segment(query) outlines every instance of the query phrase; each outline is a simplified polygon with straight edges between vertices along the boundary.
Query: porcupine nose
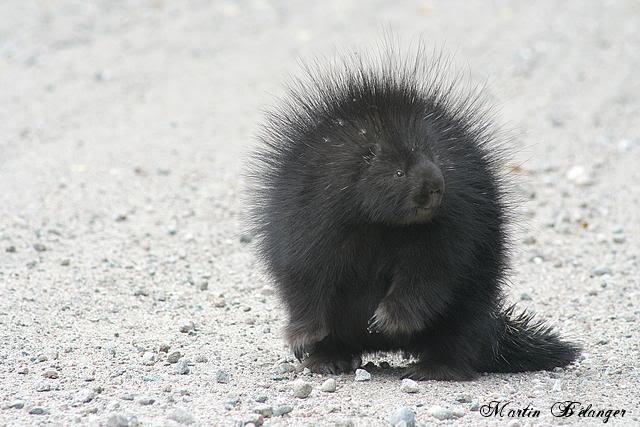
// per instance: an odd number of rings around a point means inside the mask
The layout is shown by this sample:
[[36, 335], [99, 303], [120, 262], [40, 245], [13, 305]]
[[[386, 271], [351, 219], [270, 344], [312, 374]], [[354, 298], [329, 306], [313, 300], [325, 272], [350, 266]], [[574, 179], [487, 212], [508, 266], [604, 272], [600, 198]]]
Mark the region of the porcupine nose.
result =
[[444, 191], [444, 178], [439, 168], [432, 162], [426, 162], [420, 169], [421, 170], [420, 179], [418, 190], [414, 195], [413, 199], [417, 207], [423, 209], [436, 209], [441, 203]]

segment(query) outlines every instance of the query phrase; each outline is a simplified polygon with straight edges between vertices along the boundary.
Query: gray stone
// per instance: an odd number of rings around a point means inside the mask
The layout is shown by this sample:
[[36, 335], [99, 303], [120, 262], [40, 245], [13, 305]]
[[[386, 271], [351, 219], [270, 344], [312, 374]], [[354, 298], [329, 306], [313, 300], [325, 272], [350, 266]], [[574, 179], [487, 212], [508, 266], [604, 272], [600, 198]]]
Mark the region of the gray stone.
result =
[[11, 402], [3, 407], [3, 408], [8, 409], [20, 409], [24, 408], [25, 404], [25, 402], [21, 400], [15, 400]]
[[43, 377], [51, 379], [55, 379], [59, 378], [59, 373], [55, 370], [46, 370], [42, 375]]
[[222, 370], [219, 370], [216, 374], [216, 380], [218, 383], [227, 384], [230, 380], [230, 374]]
[[398, 407], [388, 418], [387, 416], [387, 421], [394, 426], [416, 427], [415, 413], [410, 408], [406, 407]]
[[45, 415], [49, 414], [49, 410], [40, 406], [34, 406], [36, 407], [32, 407], [29, 411], [29, 414], [34, 415]]
[[189, 374], [190, 371], [188, 359], [182, 358], [180, 359], [179, 359], [175, 366], [175, 369], [178, 374], [183, 375]]
[[446, 420], [454, 418], [454, 414], [453, 413], [450, 409], [438, 406], [433, 406], [428, 409], [429, 416], [430, 415], [439, 420]]
[[281, 416], [290, 412], [293, 410], [293, 406], [286, 404], [279, 404], [281, 405], [276, 405], [273, 409], [273, 415], [274, 417], [279, 416]]
[[155, 399], [148, 396], [143, 396], [138, 399], [138, 404], [142, 405], [143, 406], [147, 406], [151, 405], [155, 403]]
[[298, 379], [292, 383], [294, 396], [302, 399], [307, 398], [311, 393], [313, 388], [311, 384], [301, 379]]
[[178, 362], [182, 356], [182, 355], [179, 351], [175, 351], [167, 355], [167, 362], [173, 364]]
[[612, 274], [612, 270], [608, 267], [604, 266], [600, 266], [593, 269], [592, 274], [595, 276], [602, 276], [606, 274], [610, 275]]
[[272, 416], [273, 414], [273, 410], [272, 406], [265, 404], [261, 404], [263, 405], [257, 405], [253, 410], [254, 412], [259, 414], [263, 416], [264, 418], [268, 418]]
[[33, 243], [33, 248], [38, 252], [43, 252], [47, 250], [47, 248], [44, 244], [40, 243], [35, 243], [34, 245]]
[[123, 415], [119, 414], [112, 414], [108, 419], [106, 425], [108, 427], [129, 427], [129, 421], [127, 417]]
[[191, 413], [184, 409], [180, 408], [176, 408], [171, 414], [169, 414], [168, 418], [180, 424], [187, 425], [195, 424], [195, 420]]
[[295, 367], [293, 364], [285, 362], [286, 363], [281, 363], [278, 368], [278, 372], [283, 374], [286, 373], [294, 372], [295, 371]]

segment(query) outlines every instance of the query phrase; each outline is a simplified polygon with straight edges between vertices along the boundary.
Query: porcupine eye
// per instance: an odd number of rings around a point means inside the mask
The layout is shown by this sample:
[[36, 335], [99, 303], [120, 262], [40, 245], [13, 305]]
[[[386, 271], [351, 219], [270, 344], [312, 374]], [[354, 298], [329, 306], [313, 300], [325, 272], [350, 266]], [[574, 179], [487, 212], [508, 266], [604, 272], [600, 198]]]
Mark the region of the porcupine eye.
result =
[[398, 170], [395, 172], [395, 176], [398, 178], [401, 178], [405, 176], [405, 172], [402, 170]]

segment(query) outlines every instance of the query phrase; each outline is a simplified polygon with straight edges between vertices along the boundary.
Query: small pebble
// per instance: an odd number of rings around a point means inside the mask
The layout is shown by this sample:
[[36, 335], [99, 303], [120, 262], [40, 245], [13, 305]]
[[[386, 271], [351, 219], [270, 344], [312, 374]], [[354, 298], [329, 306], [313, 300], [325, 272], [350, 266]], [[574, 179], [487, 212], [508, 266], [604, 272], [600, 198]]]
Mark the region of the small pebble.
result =
[[49, 411], [45, 408], [39, 406], [35, 406], [29, 410], [29, 414], [34, 415], [45, 415], [49, 414]]
[[507, 427], [522, 427], [522, 424], [517, 420], [511, 420], [507, 425]]
[[134, 400], [134, 396], [131, 394], [126, 393], [128, 394], [123, 394], [121, 397], [122, 400], [132, 401]]
[[119, 414], [114, 414], [109, 417], [106, 424], [107, 427], [129, 427], [129, 421], [127, 417], [123, 415]]
[[363, 369], [356, 369], [355, 374], [355, 381], [361, 382], [364, 381], [369, 381], [371, 378], [371, 374], [367, 371]]
[[439, 420], [445, 420], [454, 418], [454, 414], [453, 413], [450, 409], [438, 406], [433, 406], [428, 409], [429, 416], [430, 415]]
[[388, 422], [394, 426], [398, 426], [415, 427], [416, 425], [415, 414], [410, 408], [406, 407], [400, 407], [393, 412], [387, 419]]
[[285, 414], [290, 413], [293, 409], [294, 408], [290, 405], [286, 404], [279, 404], [281, 405], [276, 405], [273, 409], [273, 415], [274, 417], [281, 416]]
[[142, 405], [143, 406], [147, 406], [151, 405], [155, 403], [155, 399], [147, 396], [144, 396], [138, 399], [138, 404]]
[[89, 389], [80, 389], [82, 390], [78, 391], [75, 397], [76, 402], [83, 403], [88, 403], [92, 401], [96, 396], [96, 394], [93, 390]]
[[8, 253], [15, 253], [16, 251], [16, 247], [14, 246], [9, 246], [5, 248], [5, 251]]
[[413, 380], [406, 378], [401, 380], [402, 381], [400, 389], [402, 392], [409, 393], [417, 393], [419, 390], [418, 384]]
[[189, 361], [184, 358], [180, 358], [176, 364], [175, 369], [177, 373], [181, 375], [185, 375], [189, 373], [190, 369], [188, 365]]
[[33, 248], [38, 252], [43, 252], [47, 250], [46, 246], [43, 244], [39, 243], [35, 243], [34, 245], [33, 243]]
[[179, 331], [183, 333], [187, 333], [191, 332], [195, 330], [195, 326], [193, 321], [185, 320], [184, 320], [179, 323]]
[[230, 380], [230, 375], [226, 372], [222, 370], [219, 370], [216, 374], [216, 381], [219, 383], [225, 384], [229, 382]]
[[51, 379], [55, 379], [59, 378], [59, 374], [57, 371], [53, 370], [46, 370], [42, 375], [43, 377]]
[[464, 408], [460, 407], [457, 407], [452, 410], [452, 412], [454, 417], [456, 418], [460, 418], [464, 416], [465, 415], [465, 411]]
[[173, 364], [178, 362], [182, 356], [182, 354], [178, 351], [174, 351], [167, 356], [167, 362]]
[[35, 388], [37, 392], [46, 392], [51, 390], [51, 385], [47, 383], [41, 382], [42, 383], [38, 383]]
[[159, 345], [159, 352], [165, 353], [169, 353], [168, 352], [170, 348], [170, 345], [165, 343], [163, 343]]
[[293, 382], [293, 392], [295, 397], [302, 399], [306, 398], [310, 395], [313, 388], [311, 384], [301, 379], [299, 379]]
[[474, 412], [479, 410], [480, 406], [481, 405], [477, 402], [473, 401], [469, 406], [469, 410]]
[[264, 422], [264, 418], [262, 415], [258, 414], [251, 414], [247, 416], [246, 416], [243, 421], [244, 425], [252, 424], [256, 426], [261, 426]]
[[181, 408], [177, 408], [167, 417], [171, 420], [183, 425], [190, 425], [195, 423], [195, 418], [186, 410]]
[[586, 186], [591, 184], [592, 180], [588, 173], [586, 169], [582, 166], [577, 165], [572, 167], [566, 174], [566, 178], [571, 182], [578, 186]]
[[551, 391], [558, 392], [562, 391], [562, 382], [559, 380], [555, 380]]
[[612, 274], [612, 270], [610, 268], [603, 266], [599, 266], [601, 267], [597, 267], [591, 271], [594, 276], [602, 276], [606, 274], [610, 275]]
[[195, 362], [200, 363], [204, 363], [208, 362], [208, 358], [204, 355], [197, 355], [195, 359]]
[[4, 407], [7, 409], [22, 409], [25, 405], [24, 401], [20, 400], [14, 400]]
[[156, 354], [152, 352], [145, 352], [142, 357], [142, 364], [147, 366], [151, 366], [155, 364], [157, 359]]
[[293, 372], [295, 372], [295, 367], [293, 364], [285, 362], [286, 363], [281, 363], [278, 367], [278, 372], [283, 374]]
[[254, 398], [255, 401], [259, 403], [265, 403], [268, 399], [269, 398], [265, 395], [259, 395]]
[[460, 403], [467, 403], [471, 402], [471, 398], [469, 395], [463, 394], [465, 395], [461, 395], [457, 396], [455, 400]]
[[336, 391], [337, 385], [336, 380], [332, 378], [330, 378], [323, 382], [321, 386], [321, 390], [325, 392], [329, 392], [331, 393]]
[[614, 235], [612, 239], [614, 243], [620, 244], [625, 243], [626, 239], [624, 235]]
[[273, 410], [272, 406], [264, 404], [265, 405], [259, 405], [255, 407], [253, 411], [261, 415], [265, 418], [270, 418], [273, 414]]

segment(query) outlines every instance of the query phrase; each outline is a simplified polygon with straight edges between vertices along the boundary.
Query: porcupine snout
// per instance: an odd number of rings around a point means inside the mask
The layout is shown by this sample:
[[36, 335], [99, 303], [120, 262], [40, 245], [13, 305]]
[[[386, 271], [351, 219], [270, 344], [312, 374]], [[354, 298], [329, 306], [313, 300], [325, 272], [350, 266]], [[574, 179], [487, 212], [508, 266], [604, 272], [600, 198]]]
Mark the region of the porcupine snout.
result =
[[420, 210], [428, 210], [432, 211], [438, 208], [442, 201], [445, 187], [444, 178], [439, 168], [431, 161], [425, 160], [420, 163], [416, 169], [415, 184], [415, 189], [412, 198], [416, 208]]

